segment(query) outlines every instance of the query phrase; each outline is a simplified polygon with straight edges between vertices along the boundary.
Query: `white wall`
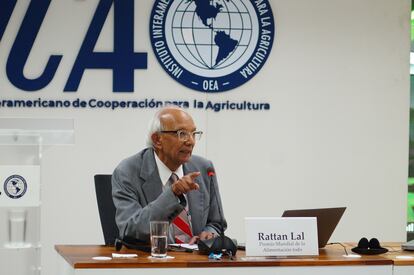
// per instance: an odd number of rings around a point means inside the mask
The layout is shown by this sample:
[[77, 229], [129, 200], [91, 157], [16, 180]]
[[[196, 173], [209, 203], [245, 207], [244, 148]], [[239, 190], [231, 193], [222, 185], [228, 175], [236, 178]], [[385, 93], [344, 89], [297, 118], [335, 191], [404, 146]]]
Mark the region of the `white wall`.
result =
[[[208, 95], [187, 89], [170, 78], [156, 61], [149, 42], [148, 25], [152, 1], [135, 1], [135, 50], [148, 52], [148, 70], [135, 70], [135, 92], [131, 94], [113, 94], [111, 71], [90, 70], [83, 76], [78, 93], [65, 95], [62, 91], [98, 1], [53, 1], [50, 7], [26, 69], [28, 74], [35, 75], [42, 71], [47, 57], [54, 53], [62, 53], [64, 57], [53, 81], [43, 90], [33, 93], [20, 91], [9, 83], [4, 70], [6, 60], [29, 1], [19, 0], [0, 46], [0, 98], [34, 98], [41, 97], [70, 99], [77, 98], [124, 99], [143, 98], [226, 101], [265, 101], [271, 104], [271, 111], [222, 111], [218, 113], [189, 109], [199, 126], [206, 133], [195, 152], [214, 161], [219, 178], [226, 217], [229, 223], [228, 235], [244, 241], [244, 216], [280, 216], [284, 209], [338, 206], [348, 206], [347, 210], [331, 240], [336, 241], [357, 241], [361, 237], [377, 237], [382, 241], [405, 241], [408, 144], [410, 0], [271, 0], [277, 31], [274, 45], [270, 57], [262, 70], [248, 83], [232, 91]], [[153, 112], [149, 110], [78, 110], [22, 109], [0, 108], [0, 116], [75, 118], [76, 145], [48, 148], [43, 157], [42, 219], [41, 226], [43, 275], [56, 274], [54, 244], [98, 244], [103, 243], [93, 184], [93, 175], [99, 173], [111, 173], [120, 160], [143, 148], [147, 123]], [[112, 15], [100, 38], [99, 49], [112, 49]]]

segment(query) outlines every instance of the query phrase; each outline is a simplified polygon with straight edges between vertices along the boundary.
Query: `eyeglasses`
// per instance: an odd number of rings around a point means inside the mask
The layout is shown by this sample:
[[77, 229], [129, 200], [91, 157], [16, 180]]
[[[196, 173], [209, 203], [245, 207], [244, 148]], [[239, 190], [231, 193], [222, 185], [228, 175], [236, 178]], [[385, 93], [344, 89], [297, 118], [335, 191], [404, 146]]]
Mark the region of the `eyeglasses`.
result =
[[203, 133], [202, 131], [196, 131], [190, 132], [183, 130], [177, 130], [175, 131], [160, 131], [160, 133], [167, 133], [176, 134], [176, 135], [180, 141], [185, 141], [189, 140], [190, 136], [196, 141], [200, 140]]

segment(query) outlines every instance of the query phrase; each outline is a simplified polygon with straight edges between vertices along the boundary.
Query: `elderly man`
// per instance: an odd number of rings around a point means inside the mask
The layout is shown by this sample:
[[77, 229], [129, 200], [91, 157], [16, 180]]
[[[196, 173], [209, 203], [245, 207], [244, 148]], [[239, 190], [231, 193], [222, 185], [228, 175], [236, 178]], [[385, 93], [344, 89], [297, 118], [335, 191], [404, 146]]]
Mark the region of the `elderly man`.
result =
[[170, 231], [169, 242], [184, 243], [194, 243], [199, 239], [211, 239], [222, 230], [221, 226], [226, 227], [226, 222], [221, 220], [219, 211], [222, 212], [221, 200], [218, 193], [217, 182], [211, 162], [198, 156], [192, 156], [192, 151], [196, 142], [201, 136], [202, 132], [198, 131], [194, 122], [190, 115], [181, 109], [174, 107], [166, 107], [157, 112], [151, 124], [148, 139], [148, 148], [122, 161], [115, 170], [112, 176], [112, 191], [114, 203], [116, 207], [116, 221], [122, 238], [131, 238], [149, 242], [149, 225], [151, 220], [170, 221]]

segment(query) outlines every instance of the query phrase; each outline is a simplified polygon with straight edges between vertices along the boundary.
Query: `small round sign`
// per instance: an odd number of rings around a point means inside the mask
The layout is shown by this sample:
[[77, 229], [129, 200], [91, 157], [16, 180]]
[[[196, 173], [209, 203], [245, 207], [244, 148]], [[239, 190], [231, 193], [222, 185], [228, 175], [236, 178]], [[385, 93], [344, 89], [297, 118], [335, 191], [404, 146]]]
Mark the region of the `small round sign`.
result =
[[23, 197], [27, 190], [27, 183], [25, 179], [22, 176], [18, 175], [12, 175], [7, 178], [4, 183], [4, 191], [7, 196], [12, 199], [18, 199], [22, 197]]

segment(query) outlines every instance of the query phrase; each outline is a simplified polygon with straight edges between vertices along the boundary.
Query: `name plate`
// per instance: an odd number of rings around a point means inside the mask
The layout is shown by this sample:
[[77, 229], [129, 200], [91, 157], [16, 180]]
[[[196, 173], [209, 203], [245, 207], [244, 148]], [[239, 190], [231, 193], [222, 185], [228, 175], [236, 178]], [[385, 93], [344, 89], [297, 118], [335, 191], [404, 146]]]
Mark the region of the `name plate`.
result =
[[245, 218], [246, 240], [246, 256], [288, 256], [319, 255], [318, 245], [317, 224], [316, 217], [291, 218], [263, 217], [250, 217]]

